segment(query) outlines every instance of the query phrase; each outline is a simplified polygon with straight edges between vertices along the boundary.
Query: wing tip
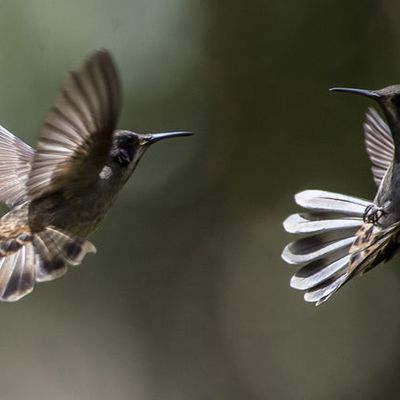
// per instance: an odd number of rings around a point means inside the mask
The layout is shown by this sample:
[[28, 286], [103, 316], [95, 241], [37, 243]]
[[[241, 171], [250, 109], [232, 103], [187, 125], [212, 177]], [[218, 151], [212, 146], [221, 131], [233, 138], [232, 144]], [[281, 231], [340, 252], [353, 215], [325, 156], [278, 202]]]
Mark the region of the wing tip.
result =
[[85, 63], [89, 62], [93, 62], [95, 60], [106, 60], [111, 61], [113, 60], [112, 56], [111, 51], [105, 48], [99, 47], [101, 48], [96, 49], [90, 53], [89, 54], [86, 58]]

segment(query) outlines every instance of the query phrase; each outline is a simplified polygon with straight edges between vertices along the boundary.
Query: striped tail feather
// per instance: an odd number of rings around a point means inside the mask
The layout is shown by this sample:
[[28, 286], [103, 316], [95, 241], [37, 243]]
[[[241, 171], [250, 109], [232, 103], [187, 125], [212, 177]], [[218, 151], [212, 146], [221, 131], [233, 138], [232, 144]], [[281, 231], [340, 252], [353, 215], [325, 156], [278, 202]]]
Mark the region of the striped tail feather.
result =
[[50, 281], [60, 277], [66, 273], [68, 265], [76, 265], [80, 264], [87, 253], [96, 252], [95, 247], [89, 241], [73, 236], [61, 231], [56, 228], [49, 226], [39, 233], [35, 233], [29, 242], [27, 241], [18, 248], [14, 246], [16, 250], [12, 253], [8, 252], [6, 256], [0, 258], [0, 301], [16, 301], [28, 294], [32, 291], [36, 282]]
[[16, 301], [28, 294], [33, 290], [35, 281], [35, 251], [32, 243], [27, 243], [16, 252], [0, 259], [0, 300], [5, 301]]
[[92, 243], [88, 241], [75, 236], [72, 236], [54, 227], [50, 226], [42, 231], [34, 235], [33, 243], [37, 251], [36, 268], [36, 281], [39, 282], [54, 280], [64, 275], [67, 271], [68, 265], [79, 265], [87, 253], [96, 253], [96, 248]]
[[325, 301], [353, 276], [349, 266], [351, 259], [349, 251], [363, 222], [363, 217], [365, 210], [371, 203], [365, 200], [340, 194], [316, 190], [307, 190], [296, 194], [295, 199], [296, 203], [306, 209], [306, 212], [291, 215], [284, 221], [283, 226], [287, 232], [304, 235], [305, 236], [287, 245], [282, 252], [282, 257], [286, 262], [302, 266], [292, 277], [290, 284], [293, 288], [306, 291], [304, 299], [309, 302], [313, 302], [317, 305]]

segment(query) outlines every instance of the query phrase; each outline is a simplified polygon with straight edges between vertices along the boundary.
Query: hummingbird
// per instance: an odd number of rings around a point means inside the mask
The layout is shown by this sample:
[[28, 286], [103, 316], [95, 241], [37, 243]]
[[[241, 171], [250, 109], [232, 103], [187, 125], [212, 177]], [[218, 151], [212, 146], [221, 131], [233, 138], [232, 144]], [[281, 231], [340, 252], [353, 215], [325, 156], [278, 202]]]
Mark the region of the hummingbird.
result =
[[370, 90], [347, 88], [332, 88], [331, 91], [352, 93], [365, 96], [377, 102], [385, 119], [372, 107], [367, 110], [363, 127], [366, 150], [372, 166], [373, 178], [378, 188], [374, 200], [370, 201], [351, 196], [319, 190], [305, 190], [295, 195], [295, 202], [305, 210], [289, 216], [283, 223], [284, 228], [288, 233], [303, 234], [302, 238], [296, 240], [285, 247], [282, 253], [283, 260], [290, 264], [301, 265], [300, 269], [291, 278], [290, 284], [293, 288], [305, 291], [304, 300], [318, 305], [326, 301], [346, 283], [354, 277], [360, 275], [389, 260], [399, 251], [400, 243], [400, 85], [393, 85], [379, 90]]
[[160, 133], [137, 133], [127, 130], [117, 130], [116, 126], [121, 107], [121, 89], [118, 74], [110, 53], [104, 49], [91, 54], [82, 65], [68, 74], [43, 125], [36, 148], [32, 148], [0, 125], [0, 200], [11, 210], [0, 219], [0, 301], [16, 301], [32, 291], [36, 282], [50, 281], [60, 277], [66, 273], [68, 266], [80, 264], [87, 253], [96, 253], [96, 248], [87, 238], [96, 228], [112, 205], [117, 195], [132, 174], [145, 151], [154, 143], [166, 139], [189, 135], [192, 133], [183, 131]]

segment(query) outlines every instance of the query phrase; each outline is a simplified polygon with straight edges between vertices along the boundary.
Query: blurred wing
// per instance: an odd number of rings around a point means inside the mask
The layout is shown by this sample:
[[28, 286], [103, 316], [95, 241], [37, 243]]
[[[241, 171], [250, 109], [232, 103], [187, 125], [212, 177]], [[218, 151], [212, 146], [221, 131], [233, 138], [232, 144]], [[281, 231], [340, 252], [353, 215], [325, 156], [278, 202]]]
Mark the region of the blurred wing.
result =
[[110, 55], [106, 50], [95, 52], [78, 70], [69, 73], [55, 102], [44, 124], [37, 148], [27, 184], [28, 188], [28, 195], [32, 198], [36, 198], [47, 192], [63, 189], [72, 191], [84, 186], [95, 178], [102, 168], [107, 159], [112, 143], [112, 135], [120, 110], [120, 88], [118, 76]]
[[32, 160], [34, 156], [34, 152], [32, 148], [16, 137], [4, 128], [0, 126], [0, 202], [6, 203], [10, 208], [23, 201], [26, 197], [26, 184], [29, 174]]
[[390, 130], [388, 126], [373, 108], [369, 108], [366, 114], [366, 120], [363, 125], [366, 149], [372, 165], [372, 171], [375, 183], [379, 186], [382, 179], [393, 160], [394, 148], [393, 139]]

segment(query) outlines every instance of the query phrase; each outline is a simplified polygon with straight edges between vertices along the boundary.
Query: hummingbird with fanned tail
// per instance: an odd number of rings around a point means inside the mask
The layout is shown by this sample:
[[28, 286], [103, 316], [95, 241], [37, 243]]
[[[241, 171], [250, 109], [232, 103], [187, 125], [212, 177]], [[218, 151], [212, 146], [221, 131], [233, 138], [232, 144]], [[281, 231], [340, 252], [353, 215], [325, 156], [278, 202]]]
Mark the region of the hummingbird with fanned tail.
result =
[[189, 135], [189, 132], [176, 132], [139, 134], [126, 130], [115, 130], [121, 106], [121, 89], [117, 72], [109, 52], [102, 50], [94, 53], [76, 70], [69, 73], [44, 123], [36, 149], [33, 149], [4, 128], [0, 126], [0, 201], [5, 203], [11, 210], [0, 219], [0, 301], [16, 301], [32, 291], [35, 282], [50, 281], [65, 274], [69, 265], [79, 265], [87, 253], [93, 253], [97, 250], [86, 238], [97, 226], [109, 209], [118, 193], [132, 174], [143, 154], [150, 145], [164, 139]]
[[295, 197], [296, 203], [305, 209], [300, 213], [291, 215], [283, 223], [285, 230], [290, 233], [300, 234], [304, 236], [287, 245], [282, 252], [282, 259], [291, 264], [301, 265], [300, 269], [293, 276], [290, 283], [293, 288], [305, 291], [304, 297], [306, 301], [320, 304], [328, 299], [349, 280], [370, 270], [380, 264], [389, 260], [399, 251], [400, 245], [400, 85], [393, 85], [380, 90], [368, 90], [345, 88], [333, 88], [332, 91], [353, 93], [366, 96], [376, 101], [382, 110], [385, 120], [373, 108], [369, 108], [363, 125], [366, 150], [372, 165], [373, 176], [378, 189], [373, 202], [355, 197], [318, 190], [308, 190], [298, 193]]

